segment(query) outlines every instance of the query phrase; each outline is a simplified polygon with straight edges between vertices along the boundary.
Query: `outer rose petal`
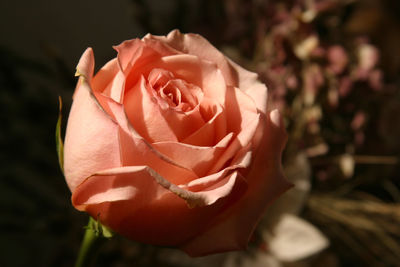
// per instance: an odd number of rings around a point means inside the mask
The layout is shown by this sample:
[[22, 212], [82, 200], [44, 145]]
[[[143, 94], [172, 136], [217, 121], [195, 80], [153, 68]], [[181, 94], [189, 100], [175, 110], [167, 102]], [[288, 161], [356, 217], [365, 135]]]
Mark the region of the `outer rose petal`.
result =
[[76, 68], [76, 71], [75, 76], [83, 76], [86, 80], [90, 82], [92, 80], [94, 68], [94, 64], [95, 64], [93, 52], [92, 47], [91, 49], [90, 47], [85, 50], [80, 59]]
[[238, 75], [238, 84], [239, 82], [238, 88], [243, 91], [255, 101], [256, 106], [258, 110], [267, 115], [267, 98], [268, 96], [267, 91], [267, 87], [262, 83], [258, 79], [258, 74], [248, 71], [244, 69], [240, 66], [229, 59], [228, 60], [230, 64], [236, 71]]
[[[200, 231], [204, 230], [205, 225], [223, 209], [226, 205], [230, 205], [239, 197], [246, 185], [238, 172], [234, 172], [227, 175], [216, 188], [207, 189], [201, 192], [190, 192], [175, 186], [147, 166], [133, 166], [107, 170], [94, 174], [77, 187], [72, 196], [72, 202], [77, 209], [89, 212], [94, 217], [98, 217], [101, 222], [122, 234], [135, 240], [147, 243], [162, 245], [178, 245], [193, 237]], [[197, 205], [207, 205], [202, 207], [194, 207]], [[190, 209], [187, 204], [192, 205]]]
[[89, 84], [92, 77], [94, 62], [93, 53], [90, 47], [83, 54], [77, 68], [77, 74], [81, 76], [74, 94], [74, 99], [69, 116], [64, 147], [64, 169], [66, 180], [71, 191], [74, 191], [75, 187], [94, 171], [120, 166], [118, 131], [118, 125], [103, 111], [96, 101], [93, 95]]
[[252, 99], [240, 90], [236, 88], [228, 88], [231, 90], [227, 90], [226, 105], [227, 121], [228, 131], [238, 133], [230, 145], [218, 160], [210, 171], [210, 173], [218, 171], [233, 157], [237, 154], [240, 149], [247, 147], [250, 142], [252, 141], [259, 123], [259, 118], [261, 114], [257, 113], [254, 102]]
[[213, 62], [217, 64], [219, 69], [221, 70], [226, 82], [228, 86], [238, 86], [239, 84], [238, 77], [236, 72], [229, 63], [224, 55], [219, 51], [204, 38], [202, 36], [195, 34], [182, 34], [177, 30], [173, 30], [166, 36], [156, 36], [148, 34], [143, 39], [148, 39], [159, 40], [167, 44], [173, 48], [179, 51], [189, 54], [198, 56], [199, 58]]
[[246, 177], [249, 182], [249, 186], [245, 194], [234, 204], [216, 218], [213, 224], [208, 226], [205, 231], [186, 243], [181, 248], [190, 255], [194, 256], [205, 255], [211, 253], [242, 249], [246, 246], [253, 231], [258, 221], [265, 210], [267, 205], [292, 186], [284, 177], [282, 171], [280, 163], [281, 156], [287, 137], [279, 111], [275, 110], [270, 113], [268, 118], [263, 117], [265, 125], [260, 125], [259, 132], [264, 132], [260, 145], [250, 170]]

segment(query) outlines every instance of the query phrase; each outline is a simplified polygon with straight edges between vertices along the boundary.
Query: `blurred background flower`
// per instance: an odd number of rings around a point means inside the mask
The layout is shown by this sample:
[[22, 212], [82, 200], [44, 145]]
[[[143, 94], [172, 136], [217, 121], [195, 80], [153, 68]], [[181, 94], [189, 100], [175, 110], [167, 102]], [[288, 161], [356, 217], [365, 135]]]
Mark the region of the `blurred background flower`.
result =
[[268, 86], [270, 106], [279, 108], [284, 116], [290, 138], [283, 158], [287, 177], [297, 186], [268, 210], [255, 233], [248, 251], [220, 254], [202, 258], [192, 259], [175, 250], [138, 244], [119, 237], [105, 244], [97, 266], [382, 266], [398, 266], [400, 259], [400, 118], [400, 55], [398, 51], [400, 44], [400, 2], [388, 0], [299, 0], [266, 1], [256, 0], [166, 0], [70, 1], [39, 1], [0, 2], [0, 106], [1, 110], [0, 143], [1, 150], [0, 187], [0, 266], [72, 266], [87, 217], [74, 210], [70, 204], [70, 194], [58, 168], [54, 139], [54, 129], [58, 111], [58, 94], [63, 97], [65, 110], [69, 109], [75, 82], [73, 75], [77, 59], [88, 45], [94, 47], [99, 67], [115, 55], [109, 44], [117, 44], [126, 39], [140, 37], [146, 33], [165, 34], [175, 27], [185, 32], [199, 32], [240, 65], [257, 73]]

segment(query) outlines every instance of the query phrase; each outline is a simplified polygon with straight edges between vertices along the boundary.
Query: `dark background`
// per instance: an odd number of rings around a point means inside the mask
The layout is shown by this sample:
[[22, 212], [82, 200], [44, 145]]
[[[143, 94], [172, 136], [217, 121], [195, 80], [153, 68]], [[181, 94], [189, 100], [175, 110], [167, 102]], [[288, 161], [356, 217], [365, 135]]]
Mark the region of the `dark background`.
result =
[[[140, 38], [148, 32], [155, 34], [165, 34], [176, 27], [184, 32], [194, 32], [202, 34], [218, 47], [227, 47], [233, 57], [246, 67], [252, 68], [262, 23], [268, 24], [273, 12], [268, 6], [269, 1], [226, 1], [174, 0], [62, 1], [39, 0], [35, 1], [0, 1], [0, 254], [0, 266], [72, 266], [78, 250], [87, 216], [73, 209], [70, 203], [70, 194], [58, 165], [54, 140], [55, 126], [58, 114], [58, 96], [62, 96], [64, 107], [64, 128], [75, 84], [74, 69], [82, 52], [90, 45], [94, 50], [97, 69], [117, 54], [111, 46], [132, 38]], [[321, 165], [315, 165], [313, 180], [313, 194], [320, 196], [339, 189], [349, 190], [340, 196], [347, 199], [353, 191], [362, 192], [399, 210], [399, 171], [398, 160], [400, 148], [397, 138], [400, 133], [399, 105], [400, 35], [399, 24], [400, 4], [396, 1], [377, 1], [315, 1], [336, 3], [337, 7], [328, 11], [340, 19], [335, 29], [326, 26], [318, 19], [311, 25], [326, 42], [343, 43], [357, 36], [367, 37], [381, 52], [379, 67], [384, 74], [383, 84], [389, 88], [387, 93], [376, 96], [370, 111], [372, 123], [366, 128], [367, 143], [357, 150], [366, 153], [394, 157], [395, 163], [386, 165], [376, 164], [356, 168], [357, 178], [321, 181], [315, 176]], [[399, 240], [398, 230], [390, 231], [392, 246], [372, 248], [365, 246], [357, 247], [357, 254], [334, 230], [323, 227], [333, 222], [314, 215], [312, 205], [307, 205], [302, 214], [329, 236], [332, 245], [328, 250], [329, 255], [333, 255], [338, 266], [365, 266], [372, 256], [372, 265], [394, 266], [399, 258], [392, 255], [398, 252]], [[105, 246], [98, 266], [168, 266], [158, 254], [157, 249], [150, 246], [144, 246], [118, 237]], [[389, 137], [385, 139], [376, 132], [374, 118], [384, 113], [381, 109], [389, 102], [394, 102], [393, 111], [387, 111], [384, 116], [390, 117]], [[399, 227], [400, 219], [388, 219], [394, 228]], [[385, 190], [382, 181], [388, 181], [392, 195]], [[306, 1], [275, 1], [293, 5]], [[340, 111], [331, 111], [331, 116], [342, 116]], [[386, 261], [375, 260], [381, 256], [394, 259]], [[359, 97], [348, 100], [357, 105]], [[335, 38], [328, 37], [332, 31], [336, 33]], [[264, 79], [271, 91], [275, 89]], [[338, 227], [347, 229], [345, 225], [338, 223]], [[320, 127], [331, 127], [327, 122]], [[333, 157], [338, 149], [333, 146]], [[350, 232], [359, 231], [350, 227]], [[268, 8], [260, 9], [264, 5]]]

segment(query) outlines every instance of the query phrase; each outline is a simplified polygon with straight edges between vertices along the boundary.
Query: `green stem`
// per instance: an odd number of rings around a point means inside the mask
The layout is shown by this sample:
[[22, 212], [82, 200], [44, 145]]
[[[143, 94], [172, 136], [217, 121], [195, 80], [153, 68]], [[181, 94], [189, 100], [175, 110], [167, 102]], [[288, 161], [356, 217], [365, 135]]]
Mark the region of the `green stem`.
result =
[[80, 249], [77, 260], [76, 259], [75, 267], [87, 267], [94, 263], [97, 256], [97, 252], [106, 239], [102, 236], [95, 232], [92, 226], [96, 222], [91, 216], [90, 218], [84, 236]]

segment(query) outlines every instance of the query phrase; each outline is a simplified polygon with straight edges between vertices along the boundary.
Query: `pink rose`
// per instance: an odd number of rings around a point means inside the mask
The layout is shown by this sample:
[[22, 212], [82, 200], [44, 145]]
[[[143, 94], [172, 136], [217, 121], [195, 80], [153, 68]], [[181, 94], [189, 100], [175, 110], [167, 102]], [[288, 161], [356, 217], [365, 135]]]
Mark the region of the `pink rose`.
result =
[[64, 167], [66, 180], [72, 193], [72, 203], [79, 210], [86, 212], [120, 234], [137, 241], [158, 245], [176, 246], [193, 256], [245, 248], [258, 220], [268, 205], [291, 186], [283, 177], [281, 167], [281, 154], [287, 137], [279, 111], [267, 111], [267, 88], [257, 80], [257, 75], [243, 69], [228, 59], [200, 35], [183, 34], [176, 30], [165, 36], [146, 35], [143, 39], [128, 40], [115, 47], [119, 55], [110, 61], [93, 76], [94, 58], [92, 49], [88, 48], [82, 56], [77, 67], [78, 82], [67, 126], [64, 151]]

